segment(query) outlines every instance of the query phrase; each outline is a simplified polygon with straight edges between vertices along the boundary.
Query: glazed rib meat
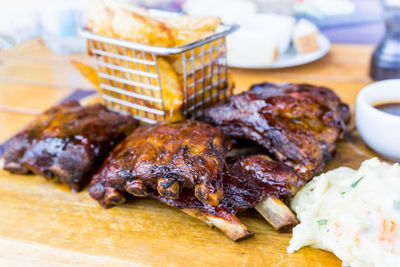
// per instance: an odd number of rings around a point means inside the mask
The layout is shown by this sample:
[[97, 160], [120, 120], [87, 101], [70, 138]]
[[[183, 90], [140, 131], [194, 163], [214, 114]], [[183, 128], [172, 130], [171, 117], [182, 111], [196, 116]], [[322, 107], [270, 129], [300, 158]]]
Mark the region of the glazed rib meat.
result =
[[254, 207], [258, 203], [263, 201], [269, 197], [274, 197], [283, 200], [285, 200], [293, 196], [299, 186], [299, 180], [297, 175], [291, 168], [284, 164], [276, 161], [271, 160], [268, 156], [262, 155], [252, 155], [240, 158], [233, 163], [228, 165], [228, 167], [224, 173], [224, 197], [221, 201], [221, 205], [225, 207], [231, 212], [235, 214]]
[[103, 164], [100, 170], [93, 179], [88, 193], [104, 207], [108, 207], [125, 202], [125, 191], [137, 197], [147, 197], [152, 190], [156, 190], [162, 197], [174, 199], [178, 198], [183, 188], [189, 188], [199, 200], [216, 206], [222, 197], [222, 175], [225, 162], [225, 157], [228, 147], [221, 130], [202, 122], [188, 120], [183, 122], [167, 124], [160, 124], [140, 127], [123, 141], [111, 152]]
[[5, 161], [4, 169], [14, 173], [26, 174], [31, 172], [67, 184], [73, 191], [78, 191], [89, 182], [91, 171], [111, 148], [135, 129], [138, 123], [128, 116], [122, 116], [106, 109], [103, 105], [99, 104], [84, 107], [75, 101], [70, 101], [51, 108], [38, 117], [34, 122], [7, 142], [6, 151], [4, 157]]
[[305, 182], [314, 175], [322, 170], [325, 161], [330, 158], [335, 149], [335, 142], [343, 136], [350, 115], [348, 106], [342, 102], [336, 94], [328, 88], [303, 84], [279, 84], [263, 83], [252, 86], [249, 91], [233, 96], [225, 103], [220, 103], [207, 110], [205, 120], [221, 128], [227, 136], [233, 138], [250, 140], [267, 149], [269, 154], [275, 159], [293, 167], [296, 172]]
[[224, 187], [224, 193], [223, 198], [218, 206], [209, 205], [196, 199], [190, 191], [183, 191], [178, 199], [170, 199], [157, 195], [153, 195], [153, 197], [171, 206], [175, 207], [192, 216], [202, 220], [218, 228], [228, 236], [231, 240], [238, 240], [249, 236], [252, 233], [237, 219], [236, 214], [254, 207], [278, 230], [284, 230], [298, 223], [295, 216], [281, 201], [283, 201], [294, 195], [299, 185], [299, 181], [298, 177], [291, 168], [282, 163], [272, 160], [264, 155], [253, 155], [240, 158], [228, 166], [224, 173], [223, 185]]

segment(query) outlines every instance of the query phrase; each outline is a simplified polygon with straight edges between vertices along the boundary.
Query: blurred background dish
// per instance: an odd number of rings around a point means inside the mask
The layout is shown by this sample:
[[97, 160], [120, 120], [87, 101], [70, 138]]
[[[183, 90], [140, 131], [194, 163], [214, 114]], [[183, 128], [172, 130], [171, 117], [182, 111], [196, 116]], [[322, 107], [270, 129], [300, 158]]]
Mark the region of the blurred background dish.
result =
[[[274, 14], [256, 14], [251, 16], [239, 18], [235, 21], [240, 25], [240, 29], [227, 38], [228, 62], [229, 66], [239, 66], [243, 67], [254, 66], [267, 66], [276, 61], [280, 55], [286, 52], [290, 44], [292, 32], [295, 24], [295, 20], [293, 17]], [[269, 25], [265, 27], [260, 27], [260, 25]]]
[[[232, 67], [245, 68], [280, 68], [296, 66], [308, 63], [316, 60], [322, 57], [329, 51], [330, 43], [328, 39], [321, 34], [316, 26], [311, 22], [305, 19], [300, 19], [297, 23], [295, 18], [290, 16], [266, 13], [262, 13], [235, 20], [241, 28], [227, 38], [227, 55], [228, 65]], [[260, 25], [267, 25], [261, 28]]]
[[[241, 61], [230, 61], [232, 52], [228, 50], [228, 66], [238, 68], [261, 69], [275, 69], [298, 66], [309, 63], [317, 60], [321, 58], [326, 55], [329, 51], [330, 47], [330, 42], [328, 38], [321, 34], [317, 37], [317, 41], [319, 48], [317, 51], [310, 53], [302, 54], [298, 54], [293, 46], [292, 46], [283, 54], [279, 56], [276, 61], [271, 62], [267, 63], [267, 61], [261, 61], [258, 57], [257, 61], [248, 61], [250, 60], [239, 62]], [[252, 49], [250, 48], [247, 53], [251, 53]], [[254, 54], [255, 58], [258, 54]]]
[[312, 62], [322, 57], [328, 52], [330, 47], [329, 40], [320, 34], [318, 28], [314, 22], [327, 16], [332, 16], [351, 14], [355, 9], [354, 3], [346, 0], [338, 0], [330, 1], [318, 0], [297, 1], [293, 0], [279, 1], [270, 0], [266, 1], [237, 0], [229, 1], [225, 0], [203, 1], [186, 0], [181, 9], [190, 15], [217, 16], [221, 17], [222, 21], [237, 23], [241, 26], [240, 30], [227, 38], [228, 65], [232, 67], [245, 68], [280, 68], [296, 66]]

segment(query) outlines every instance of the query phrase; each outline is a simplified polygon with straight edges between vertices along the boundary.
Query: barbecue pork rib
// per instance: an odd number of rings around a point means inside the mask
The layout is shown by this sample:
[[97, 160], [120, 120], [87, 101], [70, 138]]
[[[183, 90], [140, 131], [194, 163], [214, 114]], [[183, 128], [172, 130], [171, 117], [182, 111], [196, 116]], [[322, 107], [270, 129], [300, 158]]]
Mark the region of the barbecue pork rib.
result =
[[[172, 198], [168, 195], [162, 195], [159, 190], [154, 189], [158, 182], [154, 181], [149, 185], [146, 179], [136, 181], [138, 177], [131, 174], [136, 174], [141, 171], [135, 167], [139, 163], [136, 157], [143, 156], [134, 151], [137, 145], [146, 143], [146, 138], [136, 141], [137, 136], [148, 136], [147, 131], [154, 132], [154, 126], [146, 126], [139, 129], [118, 146], [114, 150], [109, 156], [102, 168], [95, 176], [89, 190], [92, 197], [105, 207], [121, 204], [131, 195], [140, 197], [149, 196], [178, 209], [219, 229], [233, 240], [240, 240], [252, 235], [245, 225], [241, 223], [235, 214], [254, 207], [278, 230], [284, 230], [298, 223], [295, 216], [281, 201], [291, 197], [296, 191], [299, 185], [299, 179], [291, 168], [282, 163], [275, 161], [264, 155], [254, 155], [240, 158], [232, 164], [228, 164], [223, 174], [223, 186], [224, 190], [223, 197], [217, 206], [211, 205], [198, 199], [191, 188], [182, 188], [178, 197]], [[132, 193], [130, 185], [140, 183], [140, 192], [138, 195], [136, 184]], [[150, 160], [146, 164], [152, 164], [156, 171], [160, 166], [153, 165], [154, 161]], [[146, 145], [141, 145], [138, 149], [143, 151]], [[167, 160], [173, 156], [169, 155]], [[133, 165], [128, 165], [129, 161]]]
[[273, 158], [290, 166], [300, 175], [304, 182], [322, 170], [325, 161], [330, 158], [335, 149], [335, 142], [343, 136], [350, 114], [349, 109], [334, 92], [327, 88], [305, 84], [280, 84], [263, 83], [252, 86], [249, 91], [233, 96], [225, 103], [220, 103], [208, 109], [205, 115], [205, 121], [215, 125], [222, 129], [227, 136], [238, 139], [248, 139], [266, 148]]
[[240, 157], [229, 164], [224, 173], [223, 183], [224, 187], [224, 196], [220, 204], [233, 214], [237, 214], [253, 207], [257, 204], [265, 200], [269, 197], [272, 197], [286, 201], [296, 193], [300, 185], [300, 180], [292, 168], [280, 162], [273, 160], [265, 155], [252, 155]]
[[90, 195], [104, 207], [109, 207], [124, 202], [126, 198], [125, 191], [137, 197], [147, 197], [152, 190], [156, 190], [162, 196], [166, 198], [178, 198], [183, 188], [194, 188], [194, 194], [199, 200], [216, 206], [222, 197], [222, 175], [225, 162], [225, 157], [228, 147], [222, 131], [208, 124], [196, 121], [187, 120], [183, 122], [166, 124], [162, 123], [154, 125], [140, 127], [116, 147], [109, 155], [103, 164], [100, 170], [93, 178], [89, 191]]
[[70, 101], [53, 107], [46, 111], [27, 127], [7, 142], [6, 148], [4, 169], [14, 173], [26, 174], [31, 172], [67, 184], [74, 191], [78, 191], [89, 182], [91, 171], [111, 148], [134, 130], [137, 126], [137, 122], [133, 119], [108, 110], [101, 104], [82, 106], [77, 101]]
[[178, 199], [168, 199], [156, 194], [151, 196], [166, 204], [181, 210], [189, 215], [204, 221], [209, 224], [219, 229], [231, 239], [236, 241], [248, 237], [252, 234], [236, 217], [237, 214], [254, 207], [276, 230], [285, 231], [290, 229], [298, 223], [296, 217], [286, 205], [282, 203], [294, 195], [300, 184], [300, 180], [294, 171], [285, 164], [271, 160], [268, 156], [262, 155], [252, 155], [245, 157], [241, 157], [228, 166], [224, 173], [224, 177], [223, 181], [224, 191], [223, 198], [218, 206], [209, 205], [194, 198], [190, 192], [184, 191]]

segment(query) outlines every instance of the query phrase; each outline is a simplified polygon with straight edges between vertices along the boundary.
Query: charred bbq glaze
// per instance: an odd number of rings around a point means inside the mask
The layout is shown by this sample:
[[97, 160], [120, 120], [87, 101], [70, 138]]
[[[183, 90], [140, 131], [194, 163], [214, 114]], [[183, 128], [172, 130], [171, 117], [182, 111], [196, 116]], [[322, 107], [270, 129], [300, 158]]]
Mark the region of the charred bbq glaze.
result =
[[[172, 198], [161, 195], [150, 186], [146, 192], [146, 196], [150, 196], [178, 209], [196, 209], [207, 215], [215, 217], [221, 218], [231, 223], [237, 221], [236, 214], [254, 207], [258, 203], [271, 196], [284, 200], [294, 195], [299, 185], [299, 179], [295, 172], [285, 164], [275, 161], [264, 155], [253, 155], [245, 157], [241, 157], [232, 164], [228, 164], [226, 169], [223, 174], [223, 186], [224, 190], [223, 197], [218, 205], [214, 206], [201, 201], [193, 194], [193, 190], [186, 188], [181, 191], [178, 198]], [[112, 167], [111, 163], [103, 165], [103, 169], [97, 174], [93, 180], [89, 191], [92, 197], [98, 201], [104, 207], [120, 204], [126, 200], [128, 188], [132, 181], [132, 176], [128, 179], [124, 179], [117, 174], [126, 171], [120, 169], [121, 165], [125, 166], [124, 162], [115, 162], [116, 168]], [[125, 144], [113, 150], [115, 151], [108, 156], [112, 158], [114, 153], [123, 156], [124, 152], [120, 152], [123, 146], [126, 154], [133, 154], [127, 150]], [[118, 196], [118, 199], [109, 199], [113, 197]], [[157, 183], [153, 182], [153, 186]], [[131, 173], [135, 172], [130, 170]]]
[[111, 148], [135, 129], [138, 123], [128, 116], [123, 116], [108, 110], [102, 104], [98, 104], [82, 107], [77, 101], [70, 101], [48, 109], [25, 129], [12, 138], [7, 144], [6, 148], [4, 169], [14, 173], [26, 174], [31, 172], [69, 185], [72, 190], [78, 191], [89, 182], [91, 170], [104, 156]]
[[228, 221], [231, 220], [231, 216], [251, 208], [269, 197], [275, 197], [284, 201], [294, 195], [299, 185], [299, 179], [295, 172], [285, 164], [275, 161], [264, 155], [253, 155], [245, 157], [241, 157], [233, 163], [228, 165], [224, 172], [223, 185], [224, 191], [223, 198], [218, 206], [212, 206], [199, 201], [189, 192], [183, 192], [178, 199], [170, 199], [157, 195], [152, 196], [171, 206], [181, 209], [198, 209], [208, 215], [223, 218]]
[[221, 103], [207, 110], [205, 120], [221, 128], [228, 137], [243, 139], [248, 139], [266, 148], [273, 158], [290, 166], [306, 181], [322, 170], [325, 161], [330, 158], [335, 149], [335, 142], [342, 137], [346, 128], [346, 124], [350, 118], [349, 107], [340, 101], [339, 97], [334, 92], [327, 88], [305, 84], [280, 84], [262, 83], [252, 86], [249, 91], [233, 96], [225, 103]]
[[222, 131], [208, 124], [196, 121], [187, 120], [183, 122], [145, 126], [140, 127], [116, 147], [109, 155], [103, 164], [100, 170], [93, 178], [89, 191], [90, 195], [104, 207], [108, 207], [125, 202], [125, 191], [137, 197], [146, 197], [155, 189], [162, 197], [173, 199], [178, 198], [183, 188], [194, 188], [196, 198], [212, 205], [217, 205], [222, 197], [222, 175], [225, 162], [225, 157], [228, 147]]

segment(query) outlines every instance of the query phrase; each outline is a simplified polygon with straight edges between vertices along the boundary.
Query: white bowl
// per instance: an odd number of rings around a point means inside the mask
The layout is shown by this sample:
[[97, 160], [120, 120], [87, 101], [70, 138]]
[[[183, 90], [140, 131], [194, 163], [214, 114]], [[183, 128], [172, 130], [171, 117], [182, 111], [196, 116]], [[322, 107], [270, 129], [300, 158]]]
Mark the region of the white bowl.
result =
[[358, 94], [356, 105], [356, 125], [361, 136], [368, 146], [386, 158], [393, 161], [400, 161], [400, 116], [393, 115], [382, 111], [374, 107], [375, 104], [390, 102], [400, 102], [400, 79], [394, 79], [390, 80], [386, 80], [374, 83], [367, 86]]

